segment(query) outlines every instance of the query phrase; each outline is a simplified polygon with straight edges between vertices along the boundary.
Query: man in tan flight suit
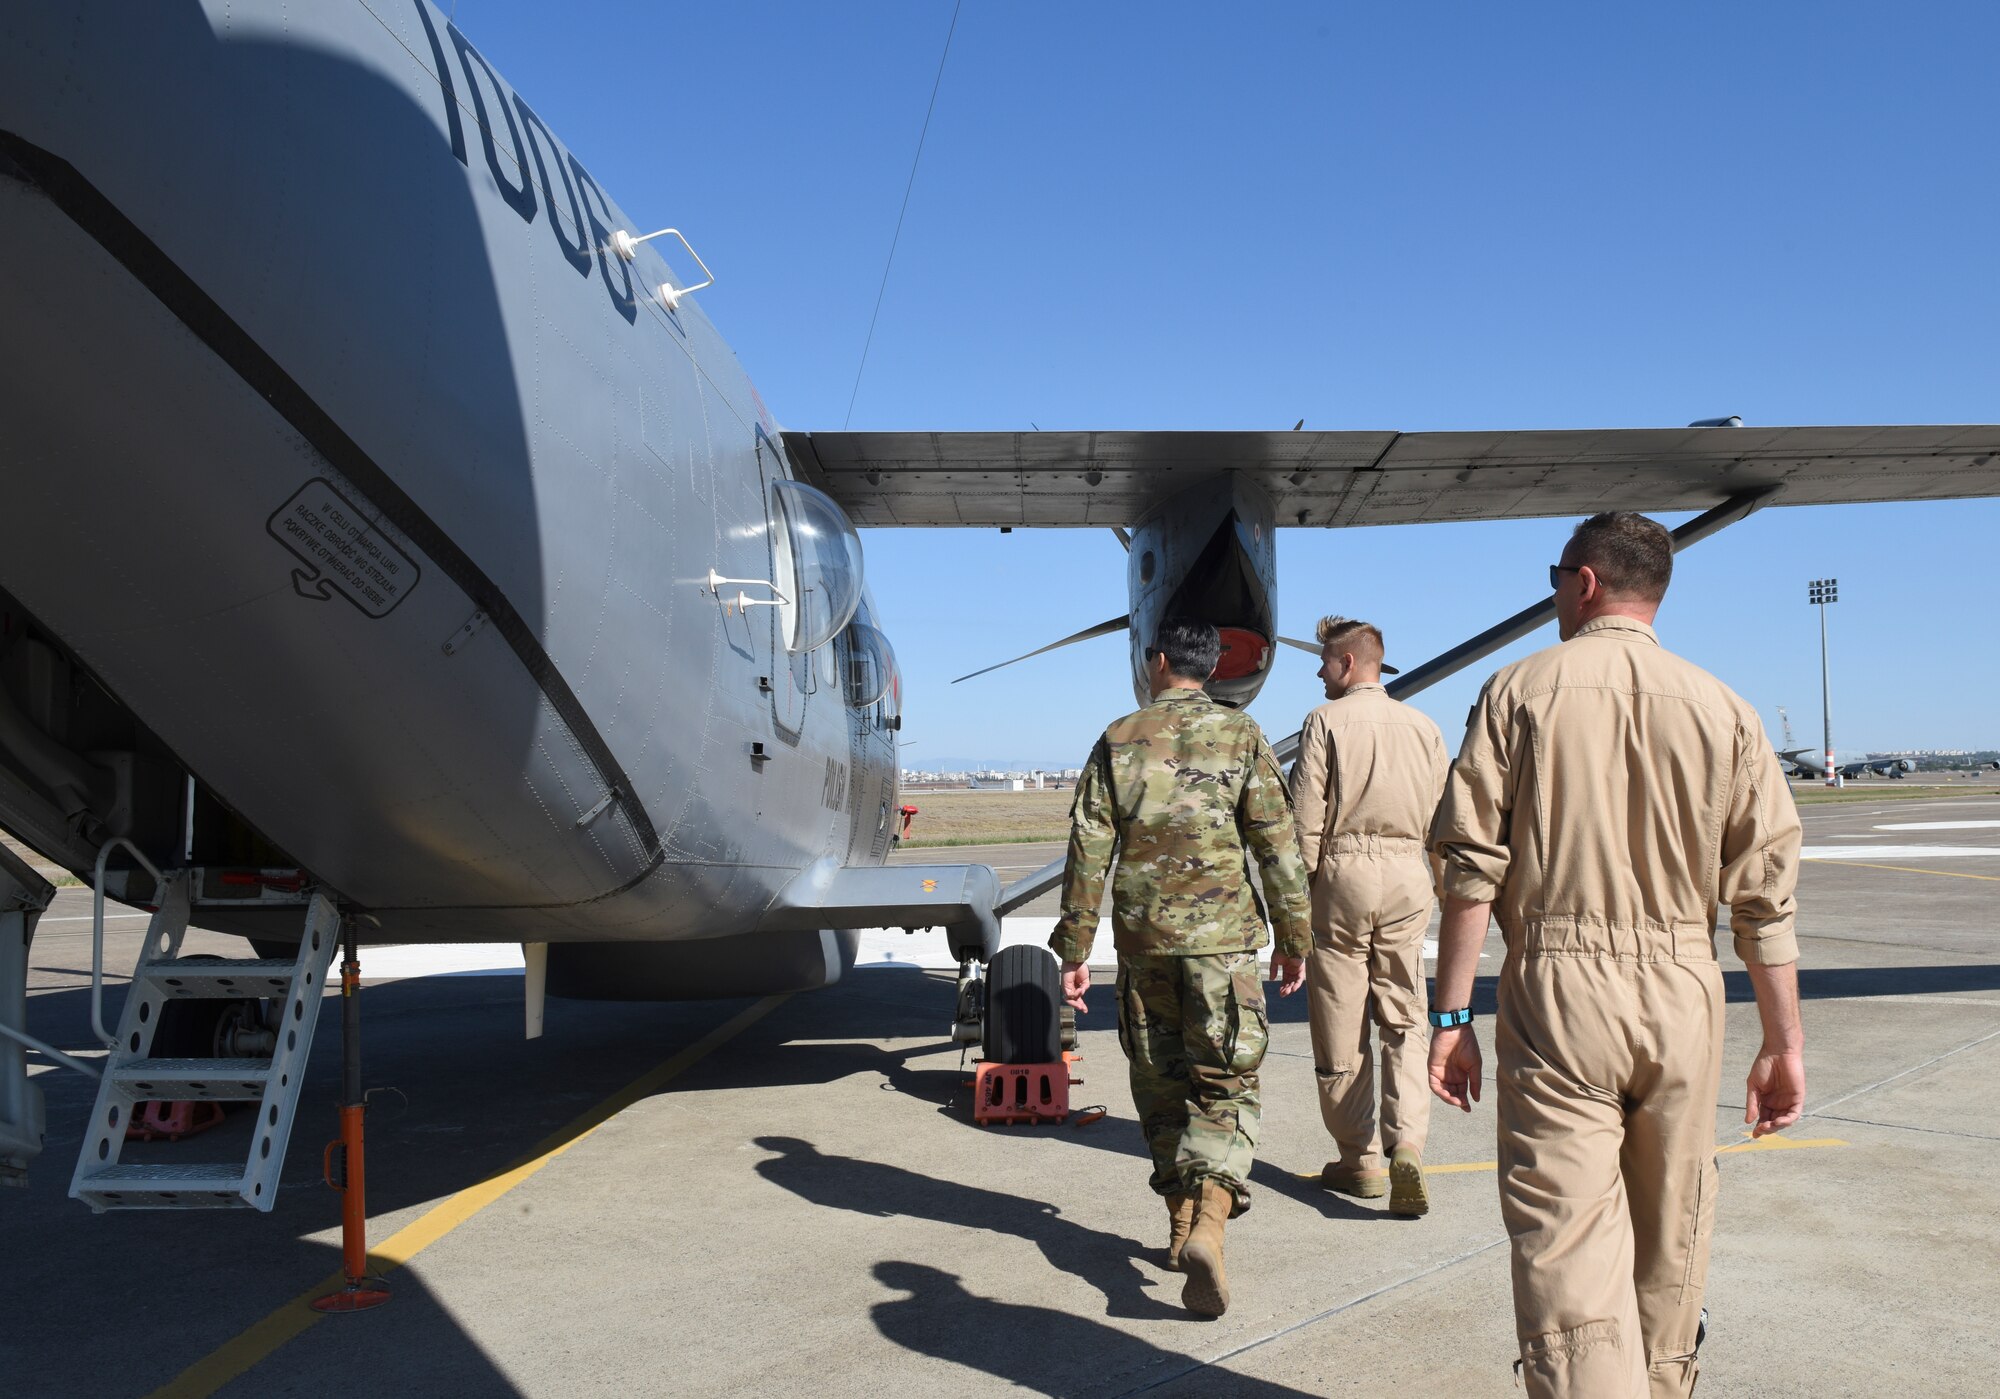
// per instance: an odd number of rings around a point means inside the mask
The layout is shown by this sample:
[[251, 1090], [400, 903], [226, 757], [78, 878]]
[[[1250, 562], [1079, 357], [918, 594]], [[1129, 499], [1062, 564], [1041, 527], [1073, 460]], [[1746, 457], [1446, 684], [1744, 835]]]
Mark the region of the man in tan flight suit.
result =
[[1501, 1209], [1509, 1231], [1520, 1362], [1530, 1395], [1603, 1399], [1684, 1396], [1693, 1390], [1716, 1191], [1714, 1126], [1721, 1068], [1723, 980], [1712, 949], [1717, 903], [1729, 903], [1736, 952], [1750, 969], [1764, 1040], [1748, 1074], [1746, 1120], [1760, 1136], [1796, 1122], [1805, 1093], [1793, 923], [1801, 825], [1756, 713], [1717, 679], [1661, 648], [1651, 625], [1672, 573], [1671, 539], [1657, 522], [1623, 512], [1594, 516], [1579, 526], [1551, 571], [1562, 643], [1496, 672], [1475, 705], [1432, 832], [1444, 896], [1429, 1072], [1438, 1097], [1469, 1112], [1480, 1091], [1481, 1053], [1468, 1008], [1490, 911], [1506, 939], [1495, 1032]]
[[[1311, 879], [1314, 944], [1307, 973], [1311, 1030], [1322, 1118], [1339, 1151], [1321, 1173], [1322, 1186], [1361, 1198], [1390, 1197], [1390, 1212], [1416, 1218], [1429, 1210], [1421, 1160], [1429, 1118], [1423, 941], [1433, 908], [1432, 881], [1424, 846], [1450, 764], [1438, 726], [1427, 715], [1390, 697], [1382, 685], [1384, 645], [1380, 631], [1366, 622], [1328, 616], [1317, 627], [1327, 703], [1307, 716], [1290, 782], [1303, 858]], [[1382, 1042], [1382, 1076], [1379, 1126], [1369, 1028], [1372, 1017]]]

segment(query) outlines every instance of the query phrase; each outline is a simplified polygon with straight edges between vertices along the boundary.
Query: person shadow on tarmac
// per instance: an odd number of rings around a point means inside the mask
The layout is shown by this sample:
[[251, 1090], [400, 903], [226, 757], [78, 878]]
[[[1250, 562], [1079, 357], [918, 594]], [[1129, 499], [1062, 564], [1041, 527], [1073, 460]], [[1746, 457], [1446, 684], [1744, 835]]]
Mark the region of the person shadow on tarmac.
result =
[[970, 1292], [958, 1276], [932, 1266], [886, 1259], [873, 1267], [873, 1274], [885, 1287], [909, 1295], [873, 1305], [871, 1316], [882, 1336], [903, 1348], [986, 1372], [1023, 1390], [1060, 1399], [1148, 1389], [1188, 1377], [1170, 1392], [1199, 1394], [1208, 1399], [1310, 1399], [1309, 1392], [1212, 1369], [1192, 1357], [1153, 1344], [1090, 1319], [1059, 1310], [1002, 1302]]
[[[812, 1143], [794, 1137], [756, 1137], [754, 1145], [777, 1154], [756, 1165], [759, 1175], [811, 1203], [886, 1219], [899, 1216], [940, 1222], [1017, 1237], [1037, 1246], [1052, 1269], [1091, 1281], [1106, 1297], [1108, 1316], [1149, 1319], [1187, 1315], [1179, 1306], [1152, 1291], [1161, 1285], [1134, 1261], [1154, 1253], [1138, 1241], [1079, 1224], [1046, 1202], [930, 1176], [889, 1164], [823, 1153]], [[1178, 1277], [1167, 1276], [1173, 1295], [1178, 1295]]]

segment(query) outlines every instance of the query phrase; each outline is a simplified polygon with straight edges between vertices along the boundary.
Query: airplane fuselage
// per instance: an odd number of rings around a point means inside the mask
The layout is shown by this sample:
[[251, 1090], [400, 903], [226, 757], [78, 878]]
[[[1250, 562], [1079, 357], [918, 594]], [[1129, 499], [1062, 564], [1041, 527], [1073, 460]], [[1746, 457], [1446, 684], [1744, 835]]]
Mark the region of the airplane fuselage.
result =
[[792, 476], [774, 421], [696, 300], [657, 291], [682, 284], [650, 243], [621, 258], [611, 234], [644, 234], [457, 29], [424, 2], [230, 10], [227, 25], [194, 7], [131, 4], [24, 10], [0, 59], [0, 264], [9, 269], [0, 352], [0, 499], [8, 704], [71, 755], [92, 800], [61, 800], [49, 775], [0, 753], [0, 819], [77, 869], [105, 835], [129, 834], [164, 861], [290, 860], [370, 914], [378, 939], [657, 940], [744, 932], [809, 862], [879, 863], [891, 845], [897, 693], [848, 704], [852, 632], [812, 651], [788, 646], [786, 546], [774, 491]]

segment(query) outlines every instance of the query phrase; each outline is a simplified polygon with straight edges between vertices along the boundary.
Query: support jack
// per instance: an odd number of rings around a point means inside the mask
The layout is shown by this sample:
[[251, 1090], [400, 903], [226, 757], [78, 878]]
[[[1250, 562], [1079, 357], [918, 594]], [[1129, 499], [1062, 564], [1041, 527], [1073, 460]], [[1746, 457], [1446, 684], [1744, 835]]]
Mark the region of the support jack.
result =
[[341, 1138], [327, 1145], [323, 1162], [325, 1179], [342, 1197], [343, 1288], [311, 1301], [312, 1308], [323, 1313], [362, 1311], [389, 1302], [391, 1293], [384, 1280], [367, 1274], [365, 1179], [363, 1136], [365, 1097], [361, 1084], [359, 1021], [360, 964], [352, 920], [343, 924], [342, 1011], [343, 1065], [343, 1093], [340, 1114]]

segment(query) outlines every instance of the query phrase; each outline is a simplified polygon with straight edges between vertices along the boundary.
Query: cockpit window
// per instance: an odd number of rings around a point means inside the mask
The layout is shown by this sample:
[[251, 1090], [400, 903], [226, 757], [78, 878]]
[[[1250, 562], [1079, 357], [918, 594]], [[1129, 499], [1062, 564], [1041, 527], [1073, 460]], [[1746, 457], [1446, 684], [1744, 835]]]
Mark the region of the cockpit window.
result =
[[864, 579], [862, 547], [855, 529], [837, 503], [819, 490], [795, 481], [780, 481], [773, 485], [774, 551], [780, 588], [786, 600], [778, 609], [780, 632], [789, 651], [815, 652], [849, 624], [861, 599]]
[[848, 671], [845, 688], [846, 703], [853, 709], [863, 709], [875, 704], [889, 691], [896, 674], [894, 655], [886, 636], [871, 625], [856, 619], [848, 629]]

